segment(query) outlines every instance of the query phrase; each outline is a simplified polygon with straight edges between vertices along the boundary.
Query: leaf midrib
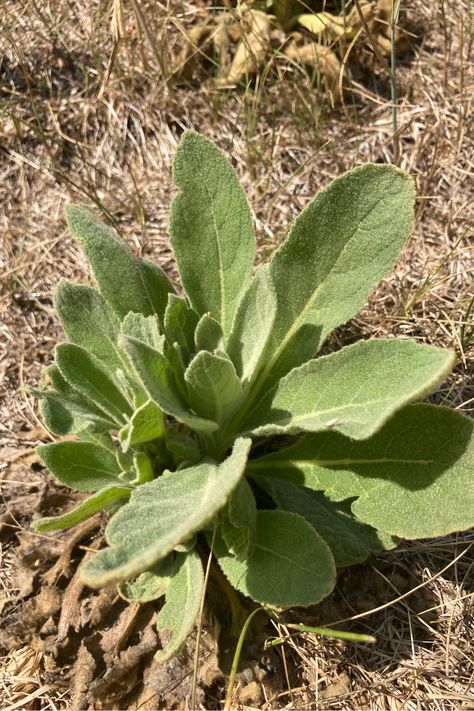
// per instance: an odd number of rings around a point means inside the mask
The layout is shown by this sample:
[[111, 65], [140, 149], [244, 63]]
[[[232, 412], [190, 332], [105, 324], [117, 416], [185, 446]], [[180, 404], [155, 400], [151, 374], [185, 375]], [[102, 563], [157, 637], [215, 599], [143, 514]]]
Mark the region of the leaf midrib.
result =
[[247, 466], [247, 470], [254, 471], [257, 469], [268, 469], [269, 465], [273, 468], [303, 467], [312, 466], [317, 466], [326, 467], [365, 464], [411, 464], [427, 466], [438, 463], [433, 459], [410, 459], [396, 458], [380, 457], [378, 458], [354, 459], [353, 458], [333, 459], [326, 460], [320, 459], [297, 459], [266, 461], [258, 462], [258, 460], [248, 462]]
[[[346, 251], [348, 251], [354, 237], [360, 229], [361, 224], [365, 222], [378, 205], [381, 199], [378, 199], [376, 203], [369, 209], [350, 235], [343, 248], [334, 262], [320, 283], [306, 303], [299, 315], [266, 365], [257, 378], [249, 393], [246, 407], [239, 411], [238, 418], [236, 422], [231, 423], [234, 428], [238, 427], [252, 410], [256, 397], [281, 356], [291, 339], [304, 323], [307, 315], [312, 308], [324, 285], [333, 273]], [[288, 236], [289, 239], [291, 231]]]

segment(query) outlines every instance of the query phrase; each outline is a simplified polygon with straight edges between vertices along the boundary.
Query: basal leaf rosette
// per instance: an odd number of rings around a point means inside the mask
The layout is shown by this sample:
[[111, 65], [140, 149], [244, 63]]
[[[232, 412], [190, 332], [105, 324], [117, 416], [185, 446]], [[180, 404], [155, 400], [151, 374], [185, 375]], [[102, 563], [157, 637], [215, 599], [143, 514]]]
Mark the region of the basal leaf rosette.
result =
[[177, 653], [192, 630], [205, 592], [204, 563], [210, 556], [236, 590], [251, 600], [278, 609], [316, 604], [335, 586], [337, 568], [359, 563], [372, 554], [395, 547], [402, 538], [423, 538], [465, 530], [474, 525], [474, 475], [472, 421], [448, 408], [418, 403], [438, 387], [456, 363], [454, 352], [401, 338], [367, 339], [320, 357], [321, 346], [334, 328], [356, 315], [379, 280], [391, 271], [410, 232], [415, 198], [413, 182], [406, 173], [390, 165], [364, 165], [343, 175], [317, 194], [289, 229], [288, 236], [271, 260], [253, 272], [256, 245], [250, 208], [232, 166], [213, 142], [187, 131], [177, 149], [173, 173], [178, 191], [171, 208], [170, 237], [183, 287], [174, 287], [160, 268], [130, 250], [118, 233], [83, 205], [67, 207], [68, 226], [85, 251], [97, 287], [60, 281], [53, 299], [68, 341], [56, 347], [54, 363], [47, 367], [37, 394], [46, 428], [68, 439], [39, 447], [41, 458], [60, 483], [87, 494], [72, 511], [34, 521], [34, 528], [44, 532], [69, 527], [101, 511], [107, 515], [106, 546], [81, 567], [82, 580], [94, 588], [115, 584], [124, 599], [135, 602], [163, 601], [156, 626], [166, 643], [156, 656], [163, 662]]

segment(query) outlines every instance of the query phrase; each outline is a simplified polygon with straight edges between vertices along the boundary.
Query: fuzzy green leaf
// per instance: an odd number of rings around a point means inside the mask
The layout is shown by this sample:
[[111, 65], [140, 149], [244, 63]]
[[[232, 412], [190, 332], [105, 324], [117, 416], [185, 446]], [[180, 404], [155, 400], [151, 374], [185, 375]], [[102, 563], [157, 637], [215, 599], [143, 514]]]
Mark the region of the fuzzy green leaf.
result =
[[259, 511], [257, 515], [257, 535], [254, 553], [245, 562], [240, 562], [229, 554], [221, 540], [217, 539], [215, 550], [220, 566], [231, 584], [238, 590], [259, 603], [281, 608], [312, 605], [318, 602], [330, 593], [336, 583], [336, 574], [334, 560], [326, 543], [308, 522], [302, 517], [291, 512], [275, 510], [276, 511]]
[[142, 342], [158, 351], [162, 354], [166, 337], [160, 333], [159, 323], [156, 314], [146, 317], [141, 314], [129, 312], [121, 323], [121, 333], [127, 336], [132, 337]]
[[199, 415], [216, 422], [223, 422], [239, 405], [243, 396], [242, 387], [232, 362], [227, 357], [201, 350], [192, 360], [185, 373], [185, 378], [188, 388], [188, 396], [190, 405]]
[[200, 609], [201, 599], [204, 592], [204, 575], [201, 560], [197, 552], [193, 551], [183, 554], [178, 554], [176, 558], [174, 573], [170, 580], [166, 595], [166, 601], [159, 613], [157, 619], [157, 628], [161, 637], [165, 635], [169, 637], [165, 644], [163, 649], [158, 651], [155, 655], [155, 659], [160, 662], [168, 661], [179, 652], [193, 628]]
[[372, 553], [390, 549], [397, 545], [398, 539], [379, 531], [357, 520], [352, 513], [350, 503], [346, 502], [332, 502], [321, 492], [302, 487], [277, 479], [269, 479], [263, 480], [259, 478], [259, 485], [264, 484], [264, 488], [270, 495], [279, 508], [299, 514], [307, 520], [326, 542], [331, 550], [337, 567], [348, 566], [363, 562]]
[[257, 517], [256, 501], [251, 488], [246, 479], [242, 479], [232, 493], [226, 507], [222, 513], [221, 520], [221, 535], [229, 552], [240, 561], [246, 560], [253, 552], [255, 545]]
[[122, 336], [120, 340], [128, 353], [141, 380], [151, 399], [165, 412], [197, 431], [211, 432], [217, 429], [217, 423], [204, 419], [193, 414], [179, 394], [174, 376], [169, 362], [163, 355], [136, 339]]
[[352, 505], [352, 510], [359, 520], [397, 537], [410, 539], [439, 536], [474, 527], [474, 451], [473, 422], [455, 411], [431, 405], [420, 404], [405, 407], [391, 418], [380, 431], [367, 440], [356, 442], [335, 432], [307, 435], [292, 447], [249, 462], [248, 471], [254, 477], [265, 476], [284, 480], [316, 490], [324, 490], [327, 496], [335, 501], [359, 497]]
[[139, 262], [142, 277], [147, 295], [154, 312], [157, 316], [161, 325], [163, 326], [165, 312], [170, 294], [174, 294], [174, 290], [173, 286], [166, 275], [160, 267], [146, 259], [140, 258]]
[[333, 429], [355, 439], [364, 439], [372, 435], [398, 409], [409, 402], [426, 396], [444, 379], [454, 365], [454, 352], [400, 339], [382, 340], [375, 339], [370, 341], [360, 341], [333, 354], [312, 360], [289, 373], [260, 402], [242, 428], [242, 432], [251, 432], [257, 435], [294, 434], [303, 431], [315, 432]]
[[99, 511], [102, 511], [112, 504], [129, 497], [132, 491], [128, 486], [111, 485], [101, 489], [83, 501], [76, 507], [70, 511], [62, 515], [53, 517], [46, 517], [33, 521], [31, 525], [37, 531], [42, 533], [56, 530], [69, 528], [89, 518]]
[[277, 314], [265, 355], [265, 365], [258, 379], [258, 387], [267, 389], [290, 370], [306, 361], [315, 354], [328, 334], [337, 326], [356, 314], [363, 305], [369, 293], [382, 277], [392, 269], [411, 228], [413, 215], [414, 193], [413, 182], [408, 175], [392, 166], [369, 164], [353, 170], [336, 179], [324, 190], [320, 192], [294, 222], [286, 241], [275, 254], [271, 263], [271, 277], [277, 293]]
[[186, 462], [197, 463], [202, 460], [203, 456], [197, 441], [191, 437], [185, 434], [174, 426], [166, 426], [165, 436], [166, 446], [169, 451], [177, 458], [179, 462], [184, 461]]
[[81, 491], [97, 491], [106, 486], [119, 483], [118, 479], [121, 469], [114, 454], [108, 449], [102, 446], [88, 442], [77, 442], [65, 441], [56, 443], [41, 445], [36, 450], [45, 465], [60, 482], [71, 488]]
[[234, 363], [238, 374], [242, 381], [244, 386], [248, 386], [262, 367], [267, 345], [271, 337], [276, 315], [277, 302], [276, 293], [271, 278], [269, 265], [263, 265], [258, 271], [239, 306], [233, 326], [227, 350]]
[[185, 351], [189, 355], [195, 352], [194, 334], [199, 318], [196, 312], [187, 305], [185, 300], [180, 298], [170, 293], [164, 319], [164, 329], [169, 342], [172, 343], [177, 342]]
[[54, 305], [70, 342], [82, 347], [107, 364], [112, 371], [118, 368], [123, 368], [123, 361], [117, 346], [117, 337], [119, 330], [118, 321], [114, 313], [100, 294], [94, 289], [88, 286], [80, 284], [74, 284], [65, 280], [61, 280], [56, 288], [54, 298]]
[[129, 311], [140, 313], [146, 316], [156, 312], [162, 318], [168, 294], [173, 288], [163, 273], [154, 265], [138, 258], [133, 254], [126, 244], [110, 226], [102, 223], [90, 209], [81, 205], [68, 205], [65, 210], [68, 225], [73, 235], [81, 241], [86, 256], [91, 265], [96, 280], [102, 295], [118, 316], [123, 319]]
[[116, 422], [123, 422], [126, 416], [130, 416], [133, 411], [130, 403], [121, 392], [115, 381], [111, 377], [107, 368], [94, 356], [82, 348], [73, 344], [61, 344], [56, 347], [56, 362], [61, 374], [68, 383], [83, 396], [95, 404]]
[[222, 329], [219, 322], [206, 313], [202, 316], [197, 325], [194, 338], [197, 351], [205, 350], [211, 352], [222, 349], [224, 345], [224, 341]]
[[132, 483], [137, 485], [141, 485], [153, 480], [155, 475], [152, 461], [148, 455], [144, 452], [139, 451], [134, 454], [133, 459], [133, 464], [136, 475], [135, 479]]
[[136, 409], [127, 425], [120, 430], [119, 437], [123, 452], [128, 452], [130, 447], [140, 444], [147, 443], [164, 436], [165, 428], [164, 416], [162, 410], [151, 400], [149, 400], [137, 409]]
[[130, 602], [136, 602], [143, 603], [155, 600], [166, 594], [173, 572], [174, 564], [174, 556], [170, 555], [147, 571], [141, 574], [132, 582], [127, 581], [123, 582], [118, 585], [118, 591], [121, 597]]
[[234, 171], [222, 153], [214, 144], [198, 134], [187, 132], [183, 137], [176, 152], [174, 167], [174, 178], [180, 192], [173, 201], [170, 222], [170, 237], [184, 287], [194, 309], [201, 315], [208, 312], [221, 324], [224, 336], [228, 337], [236, 309], [250, 281], [255, 252], [255, 242], [250, 211], [244, 194]]
[[232, 453], [221, 465], [206, 463], [171, 472], [167, 472], [155, 480], [136, 489], [129, 502], [113, 518], [106, 529], [106, 538], [111, 547], [98, 552], [82, 569], [83, 580], [93, 587], [99, 587], [132, 577], [148, 569], [171, 552], [178, 545], [185, 542], [212, 520], [227, 501], [232, 491], [237, 485], [244, 471], [251, 440], [238, 439], [235, 443]]
[[62, 375], [56, 364], [44, 369], [50, 381], [52, 389], [33, 391], [36, 397], [42, 400], [42, 410], [45, 414], [45, 421], [49, 429], [56, 434], [67, 434], [71, 432], [77, 433], [83, 429], [88, 423], [97, 430], [104, 431], [115, 427], [114, 419], [89, 399], [83, 396], [68, 383]]

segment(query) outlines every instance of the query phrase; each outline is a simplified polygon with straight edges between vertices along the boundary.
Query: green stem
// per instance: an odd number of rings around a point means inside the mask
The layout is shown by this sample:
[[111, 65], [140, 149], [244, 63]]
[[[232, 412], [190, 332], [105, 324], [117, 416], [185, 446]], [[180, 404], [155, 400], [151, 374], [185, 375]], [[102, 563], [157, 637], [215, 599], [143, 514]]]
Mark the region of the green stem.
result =
[[258, 607], [248, 616], [241, 630], [239, 638], [235, 649], [228, 686], [224, 707], [224, 711], [228, 711], [231, 707], [232, 697], [235, 683], [235, 679], [239, 663], [243, 645], [249, 626], [251, 622], [258, 612], [262, 611], [266, 611], [266, 607]]

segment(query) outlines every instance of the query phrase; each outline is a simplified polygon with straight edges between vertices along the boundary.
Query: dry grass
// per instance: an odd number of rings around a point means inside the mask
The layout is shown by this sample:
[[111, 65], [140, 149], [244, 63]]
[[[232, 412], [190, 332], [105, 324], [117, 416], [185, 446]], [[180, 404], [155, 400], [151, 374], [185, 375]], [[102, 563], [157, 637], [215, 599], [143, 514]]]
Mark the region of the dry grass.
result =
[[[167, 215], [173, 192], [169, 169], [176, 142], [184, 128], [191, 127], [213, 137], [233, 158], [253, 208], [261, 255], [267, 255], [283, 237], [287, 224], [318, 189], [344, 170], [365, 161], [391, 161], [392, 153], [391, 113], [384, 74], [373, 64], [364, 75], [343, 78], [352, 91], [344, 105], [330, 112], [304, 70], [274, 55], [255, 82], [229, 93], [216, 91], [209, 77], [214, 69], [204, 58], [188, 82], [178, 82], [170, 73], [172, 58], [181, 46], [183, 34], [204, 16], [208, 2], [140, 2], [148, 33], [141, 26], [136, 2], [124, 5], [123, 37], [116, 43], [110, 31], [112, 3], [70, 0], [38, 3], [33, 0], [5, 0], [2, 10], [0, 77], [0, 199], [3, 209], [0, 224], [2, 270], [0, 362], [0, 444], [3, 455], [3, 496], [11, 510], [19, 486], [39, 486], [30, 449], [48, 434], [40, 428], [35, 402], [24, 392], [24, 385], [35, 383], [61, 333], [52, 310], [51, 293], [59, 277], [88, 280], [86, 264], [66, 231], [61, 209], [68, 200], [92, 202], [109, 215], [138, 252], [150, 255], [168, 271], [174, 272], [167, 237]], [[394, 273], [381, 284], [362, 313], [333, 336], [332, 346], [350, 342], [361, 334], [401, 336], [455, 348], [459, 356], [455, 372], [435, 398], [467, 413], [474, 412], [473, 240], [472, 235], [474, 124], [471, 104], [474, 85], [472, 66], [473, 18], [469, 1], [401, 2], [424, 36], [412, 59], [399, 67], [399, 164], [416, 176], [419, 196], [415, 231]], [[289, 678], [275, 691], [264, 690], [252, 700], [265, 708], [302, 706], [308, 708], [458, 709], [474, 707], [472, 533], [444, 540], [408, 545], [342, 576], [336, 595], [320, 607], [320, 624], [364, 613], [364, 617], [346, 625], [374, 634], [379, 642], [372, 648], [298, 637], [284, 645]], [[42, 652], [26, 647], [12, 651], [3, 659], [0, 680], [4, 708], [63, 708], [68, 699], [49, 685]], [[3, 597], [15, 595], [14, 538], [1, 559]], [[28, 515], [7, 524], [24, 530]], [[397, 599], [420, 585], [410, 596]]]

